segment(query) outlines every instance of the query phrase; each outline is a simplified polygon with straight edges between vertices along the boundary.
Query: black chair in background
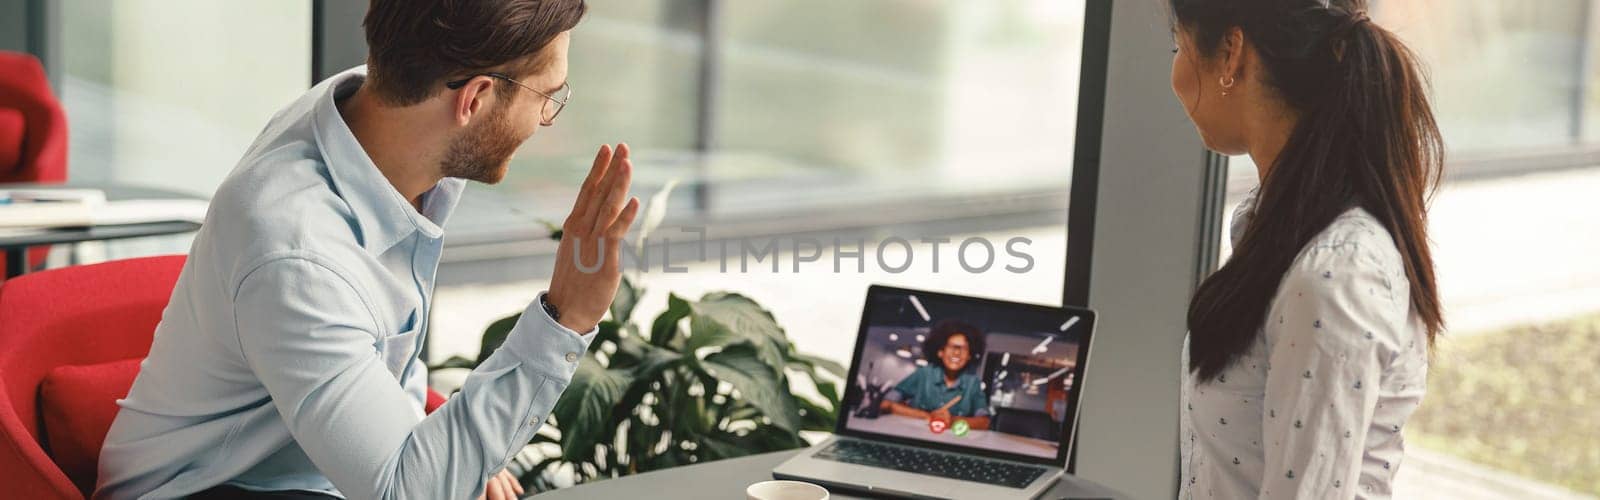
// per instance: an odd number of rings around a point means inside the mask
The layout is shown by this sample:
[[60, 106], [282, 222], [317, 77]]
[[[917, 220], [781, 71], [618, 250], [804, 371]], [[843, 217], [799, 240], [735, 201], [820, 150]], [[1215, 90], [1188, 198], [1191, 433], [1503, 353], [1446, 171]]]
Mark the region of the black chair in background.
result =
[[995, 431], [1050, 441], [1058, 441], [1060, 435], [1058, 422], [1053, 421], [1046, 412], [1015, 409], [1014, 408], [996, 407], [991, 427]]

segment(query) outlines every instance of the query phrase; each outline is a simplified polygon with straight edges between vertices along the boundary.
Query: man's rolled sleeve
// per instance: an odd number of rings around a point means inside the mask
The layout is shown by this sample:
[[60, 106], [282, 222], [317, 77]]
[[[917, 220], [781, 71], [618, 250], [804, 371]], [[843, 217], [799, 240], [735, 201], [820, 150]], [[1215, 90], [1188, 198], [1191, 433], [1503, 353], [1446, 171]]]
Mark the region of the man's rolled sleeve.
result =
[[540, 305], [540, 301], [536, 299], [526, 309], [521, 318], [513, 328], [502, 347], [509, 350], [529, 368], [569, 381], [597, 332], [597, 327], [582, 335], [562, 325], [547, 314]]
[[[553, 409], [555, 404], [568, 385], [598, 330], [597, 327], [582, 335], [560, 324], [546, 313], [536, 298], [527, 308], [502, 345], [501, 349], [491, 356], [480, 368], [507, 363], [501, 359], [515, 359], [521, 369], [543, 376], [545, 386], [525, 411], [527, 423], [512, 430], [512, 443], [528, 443]], [[523, 447], [514, 446], [507, 450], [501, 462], [502, 467]]]

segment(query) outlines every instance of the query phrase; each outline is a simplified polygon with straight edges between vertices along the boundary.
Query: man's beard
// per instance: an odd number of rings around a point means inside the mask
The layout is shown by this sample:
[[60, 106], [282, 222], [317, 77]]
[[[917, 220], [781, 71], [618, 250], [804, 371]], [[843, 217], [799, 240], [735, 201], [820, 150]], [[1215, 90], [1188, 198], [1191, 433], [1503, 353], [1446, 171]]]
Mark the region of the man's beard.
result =
[[442, 175], [495, 185], [503, 179], [508, 169], [508, 162], [522, 141], [514, 135], [503, 108], [494, 111], [477, 130], [467, 130], [451, 144], [440, 166]]

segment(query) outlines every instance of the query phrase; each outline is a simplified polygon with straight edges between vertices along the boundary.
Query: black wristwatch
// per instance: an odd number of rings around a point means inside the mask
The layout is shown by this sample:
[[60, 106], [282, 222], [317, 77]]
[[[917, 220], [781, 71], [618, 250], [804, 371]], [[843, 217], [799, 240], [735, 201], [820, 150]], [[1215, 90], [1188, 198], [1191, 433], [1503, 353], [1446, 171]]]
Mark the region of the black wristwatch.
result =
[[539, 297], [539, 304], [544, 311], [551, 319], [559, 322], [560, 318], [560, 313], [556, 306], [550, 303], [547, 299], [548, 294], [541, 294]]

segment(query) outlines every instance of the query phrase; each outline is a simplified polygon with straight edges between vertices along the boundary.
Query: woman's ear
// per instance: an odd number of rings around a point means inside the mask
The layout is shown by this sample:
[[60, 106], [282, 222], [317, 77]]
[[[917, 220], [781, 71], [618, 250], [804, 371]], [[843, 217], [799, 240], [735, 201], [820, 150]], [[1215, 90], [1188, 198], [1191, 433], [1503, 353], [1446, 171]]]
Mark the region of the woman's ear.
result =
[[1229, 29], [1223, 40], [1222, 55], [1222, 75], [1232, 80], [1238, 79], [1245, 68], [1246, 40], [1242, 28], [1234, 27]]

